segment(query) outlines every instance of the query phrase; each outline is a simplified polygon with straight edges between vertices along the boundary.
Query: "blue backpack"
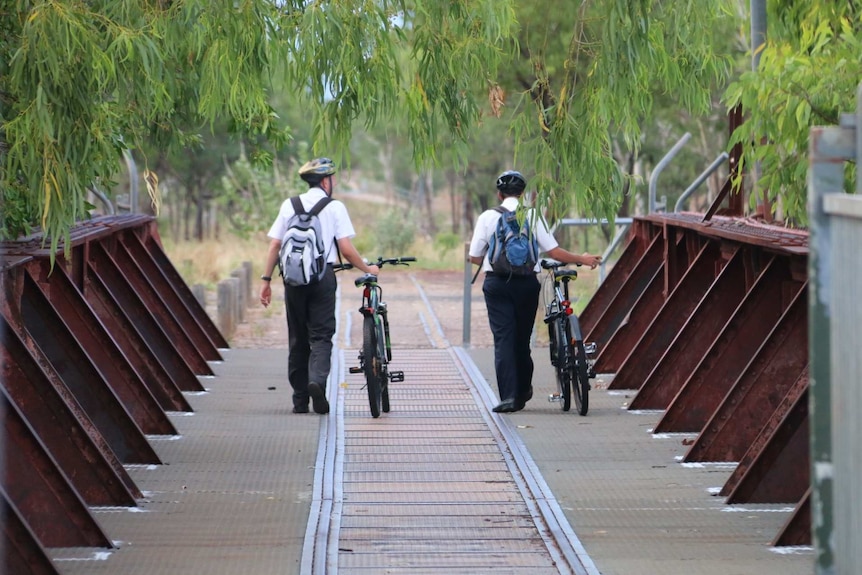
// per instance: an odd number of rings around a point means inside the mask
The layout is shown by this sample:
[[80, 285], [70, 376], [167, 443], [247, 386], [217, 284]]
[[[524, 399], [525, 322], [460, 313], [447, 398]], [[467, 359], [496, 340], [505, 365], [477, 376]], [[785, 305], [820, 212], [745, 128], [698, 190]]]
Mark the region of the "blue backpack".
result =
[[530, 228], [529, 219], [525, 218], [522, 223], [518, 221], [518, 213], [499, 206], [493, 209], [501, 214], [494, 233], [489, 242], [488, 255], [490, 264], [495, 275], [505, 276], [534, 274], [539, 252], [538, 243], [535, 235]]

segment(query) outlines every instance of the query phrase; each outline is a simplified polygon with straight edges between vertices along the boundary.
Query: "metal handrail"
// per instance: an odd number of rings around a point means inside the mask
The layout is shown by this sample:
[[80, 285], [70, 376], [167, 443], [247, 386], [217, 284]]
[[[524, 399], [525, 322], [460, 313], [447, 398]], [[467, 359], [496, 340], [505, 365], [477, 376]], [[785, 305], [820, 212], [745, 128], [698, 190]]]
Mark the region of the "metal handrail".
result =
[[729, 154], [726, 152], [722, 152], [705, 171], [701, 173], [687, 189], [683, 193], [677, 201], [674, 208], [674, 212], [679, 212], [681, 209], [684, 202], [696, 189], [698, 187], [725, 161], [729, 158]]

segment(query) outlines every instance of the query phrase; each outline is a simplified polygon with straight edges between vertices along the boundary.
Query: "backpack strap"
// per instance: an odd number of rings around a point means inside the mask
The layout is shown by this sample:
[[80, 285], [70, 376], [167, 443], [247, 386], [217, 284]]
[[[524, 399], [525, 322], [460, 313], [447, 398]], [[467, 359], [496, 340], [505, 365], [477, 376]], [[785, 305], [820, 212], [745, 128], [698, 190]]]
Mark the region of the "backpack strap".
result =
[[312, 208], [308, 213], [315, 216], [319, 214], [332, 200], [331, 196], [326, 196], [318, 201]]
[[501, 205], [493, 208], [495, 212], [496, 211], [501, 214], [504, 214], [511, 211]]
[[293, 209], [296, 214], [302, 214], [306, 213], [306, 212], [299, 197], [295, 196], [290, 198]]
[[332, 201], [331, 197], [327, 196], [321, 199], [313, 206], [311, 210], [307, 212], [298, 196], [295, 196], [290, 198], [295, 214], [303, 214], [307, 213], [311, 215], [317, 215]]
[[[313, 216], [317, 216], [333, 199], [329, 196], [324, 196], [326, 197], [320, 199], [312, 208], [308, 213]], [[339, 263], [342, 264], [343, 263], [341, 254], [338, 246], [337, 239], [333, 236], [333, 244], [336, 250], [338, 257]], [[296, 212], [299, 213], [304, 213], [304, 209], [303, 212]]]

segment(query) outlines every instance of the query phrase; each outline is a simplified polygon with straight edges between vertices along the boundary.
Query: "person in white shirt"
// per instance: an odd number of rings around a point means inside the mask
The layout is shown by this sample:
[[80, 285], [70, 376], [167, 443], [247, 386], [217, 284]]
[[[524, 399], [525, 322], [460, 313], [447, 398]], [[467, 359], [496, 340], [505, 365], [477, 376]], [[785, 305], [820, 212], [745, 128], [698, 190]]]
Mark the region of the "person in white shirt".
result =
[[[538, 306], [540, 283], [536, 275], [541, 270], [537, 264], [533, 274], [499, 276], [494, 274], [487, 253], [490, 240], [495, 232], [501, 213], [495, 209], [488, 209], [477, 218], [468, 254], [469, 260], [485, 271], [483, 289], [489, 322], [494, 341], [495, 369], [500, 402], [492, 411], [499, 412], [519, 412], [532, 397], [533, 362], [531, 356], [530, 341]], [[566, 263], [585, 265], [595, 268], [601, 261], [601, 256], [588, 254], [578, 255], [561, 248], [541, 218], [535, 217], [534, 209], [529, 208], [526, 215], [530, 222], [541, 252], [546, 252], [548, 257]], [[510, 211], [518, 209], [527, 181], [518, 171], [506, 171], [497, 178], [496, 186], [502, 207]]]
[[[325, 414], [330, 411], [326, 395], [326, 384], [331, 366], [332, 341], [336, 328], [335, 310], [337, 281], [331, 265], [337, 262], [338, 252], [358, 270], [375, 275], [379, 273], [379, 266], [366, 264], [351, 241], [355, 232], [345, 205], [337, 200], [331, 200], [318, 214], [328, 265], [323, 278], [316, 282], [305, 286], [285, 286], [285, 301], [288, 331], [288, 379], [293, 391], [293, 413], [308, 413], [310, 398], [316, 414]], [[309, 185], [309, 189], [298, 196], [307, 213], [323, 198], [331, 197], [335, 184], [335, 165], [329, 158], [315, 158], [299, 168], [299, 176]], [[266, 308], [271, 302], [271, 281], [288, 221], [295, 213], [289, 197], [283, 204], [267, 235], [271, 240], [268, 248], [260, 292], [260, 302]]]

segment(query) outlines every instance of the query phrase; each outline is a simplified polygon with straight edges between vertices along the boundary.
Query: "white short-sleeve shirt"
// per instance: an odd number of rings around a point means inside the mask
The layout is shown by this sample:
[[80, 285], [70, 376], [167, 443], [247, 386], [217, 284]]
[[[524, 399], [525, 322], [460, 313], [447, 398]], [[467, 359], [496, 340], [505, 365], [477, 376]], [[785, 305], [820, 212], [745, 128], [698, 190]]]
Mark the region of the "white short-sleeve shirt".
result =
[[[469, 257], [484, 257], [482, 266], [482, 270], [488, 272], [492, 271], [487, 252], [490, 239], [495, 232], [498, 220], [502, 215], [493, 208], [482, 213], [477, 220], [469, 250]], [[532, 229], [536, 236], [540, 252], [546, 252], [553, 249], [559, 245], [547, 227], [545, 220], [536, 216], [534, 208], [529, 208], [527, 213]], [[519, 202], [518, 197], [505, 197], [502, 203], [503, 207], [511, 211], [517, 209]], [[540, 271], [538, 263], [535, 268], [536, 273]]]
[[[333, 199], [318, 215], [324, 242], [325, 251], [328, 263], [336, 263], [338, 259], [337, 251], [334, 247], [335, 242], [339, 239], [346, 237], [351, 238], [355, 236], [355, 231], [344, 203]], [[288, 219], [295, 214], [289, 198], [282, 203], [279, 213], [267, 234], [272, 239], [281, 240], [286, 232]], [[327, 196], [321, 188], [313, 187], [299, 196], [302, 206], [306, 211], [310, 211], [319, 200]]]

